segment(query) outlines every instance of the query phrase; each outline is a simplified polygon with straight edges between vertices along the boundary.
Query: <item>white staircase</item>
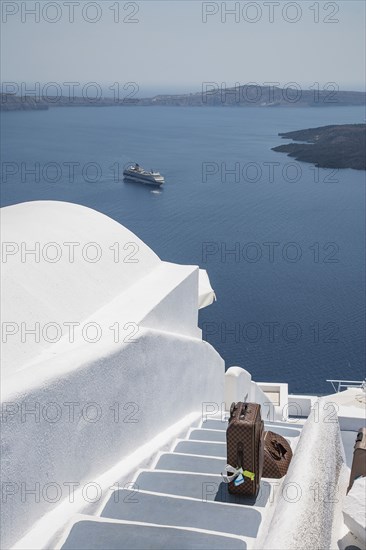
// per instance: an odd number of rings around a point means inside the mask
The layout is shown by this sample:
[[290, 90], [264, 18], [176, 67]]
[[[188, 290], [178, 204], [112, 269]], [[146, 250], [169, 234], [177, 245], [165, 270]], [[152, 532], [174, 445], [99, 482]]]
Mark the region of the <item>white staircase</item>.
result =
[[[57, 547], [66, 550], [89, 550], [172, 549], [237, 549], [254, 548], [257, 543], [260, 531], [268, 521], [268, 511], [274, 500], [272, 481], [279, 481], [262, 479], [260, 492], [256, 500], [230, 495], [220, 475], [226, 464], [226, 445], [225, 434], [227, 422], [219, 420], [208, 420], [197, 427], [191, 427], [185, 439], [177, 439], [171, 451], [159, 453], [153, 468], [148, 470], [139, 470], [129, 484], [116, 481], [115, 488], [99, 516], [78, 515], [71, 522]], [[295, 446], [302, 427], [277, 422], [265, 424], [266, 428], [283, 435]]]

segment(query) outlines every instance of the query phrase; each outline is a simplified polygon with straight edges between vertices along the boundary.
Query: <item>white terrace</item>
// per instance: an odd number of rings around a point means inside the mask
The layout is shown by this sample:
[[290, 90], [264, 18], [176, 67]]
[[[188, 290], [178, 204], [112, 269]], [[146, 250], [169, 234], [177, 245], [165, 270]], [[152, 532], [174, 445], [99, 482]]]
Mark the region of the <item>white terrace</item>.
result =
[[[3, 345], [2, 423], [2, 543], [4, 548], [122, 549], [271, 548], [346, 548], [350, 543], [360, 548], [362, 544], [343, 521], [342, 509], [357, 428], [366, 422], [362, 390], [354, 389], [321, 400], [308, 396], [288, 396], [286, 384], [255, 383], [248, 372], [236, 366], [225, 371], [224, 359], [203, 339], [197, 324], [199, 307], [207, 306], [215, 299], [206, 273], [195, 266], [184, 266], [163, 262], [140, 239], [118, 223], [88, 208], [68, 203], [44, 201], [15, 205], [2, 209]], [[219, 475], [226, 463], [226, 411], [232, 401], [246, 399], [261, 404], [266, 427], [287, 437], [295, 452], [288, 474], [281, 480], [263, 479], [257, 500], [231, 498]]]

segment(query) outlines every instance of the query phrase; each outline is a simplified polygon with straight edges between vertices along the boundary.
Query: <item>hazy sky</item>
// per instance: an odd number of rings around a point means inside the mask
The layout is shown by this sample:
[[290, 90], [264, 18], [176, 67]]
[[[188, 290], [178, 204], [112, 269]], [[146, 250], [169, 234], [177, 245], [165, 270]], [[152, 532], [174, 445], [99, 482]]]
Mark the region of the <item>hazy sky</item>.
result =
[[[293, 80], [306, 89], [318, 82], [322, 86], [328, 82], [336, 82], [341, 89], [364, 89], [365, 71], [365, 2], [348, 0], [333, 2], [300, 1], [296, 2], [279, 1], [237, 2], [163, 1], [149, 0], [134, 2], [120, 2], [105, 0], [96, 2], [72, 1], [9, 2], [2, 0], [2, 60], [1, 80], [23, 82], [96, 82], [103, 86], [118, 82], [122, 85], [128, 82], [137, 82], [142, 96], [151, 91], [168, 90], [200, 91], [203, 82], [224, 82], [229, 86], [254, 82], [261, 85], [266, 82], [279, 82], [281, 86]], [[39, 22], [26, 9], [39, 11]]]

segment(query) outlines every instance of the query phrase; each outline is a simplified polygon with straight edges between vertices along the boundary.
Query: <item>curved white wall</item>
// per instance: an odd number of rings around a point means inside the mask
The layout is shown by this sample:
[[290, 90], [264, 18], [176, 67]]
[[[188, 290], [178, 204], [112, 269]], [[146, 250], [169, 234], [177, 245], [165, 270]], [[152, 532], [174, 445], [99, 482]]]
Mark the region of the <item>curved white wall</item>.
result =
[[[42, 493], [49, 483], [55, 483], [63, 489], [62, 498], [68, 497], [68, 483], [85, 484], [94, 480], [141, 445], [191, 412], [201, 411], [203, 402], [223, 402], [224, 362], [210, 345], [200, 340], [144, 329], [139, 332], [138, 342], [124, 346], [116, 353], [82, 363], [70, 354], [55, 359], [55, 370], [64, 374], [34, 385], [30, 391], [26, 378], [11, 394], [5, 396], [3, 408], [10, 413], [3, 415], [2, 434], [2, 456], [3, 460], [2, 483], [8, 493], [2, 507], [2, 540], [5, 548], [9, 548], [42, 516], [54, 508], [60, 502], [50, 503]], [[24, 490], [35, 488], [39, 483], [40, 499], [37, 503], [34, 495], [24, 496]], [[65, 370], [60, 363], [74, 361], [73, 370]], [[26, 409], [38, 410], [37, 416], [25, 413]], [[72, 407], [76, 413], [73, 421], [70, 413]], [[33, 368], [33, 376], [37, 377], [39, 369]], [[87, 420], [100, 417], [96, 422]], [[45, 368], [52, 369], [51, 363]]]

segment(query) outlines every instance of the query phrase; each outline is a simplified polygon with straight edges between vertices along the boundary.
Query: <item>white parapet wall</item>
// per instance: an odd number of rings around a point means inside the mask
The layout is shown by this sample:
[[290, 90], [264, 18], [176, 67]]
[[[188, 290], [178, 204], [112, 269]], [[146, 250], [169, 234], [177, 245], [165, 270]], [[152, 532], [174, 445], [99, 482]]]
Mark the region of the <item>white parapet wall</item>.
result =
[[343, 508], [343, 514], [345, 523], [349, 529], [359, 541], [361, 547], [366, 548], [366, 497], [365, 499], [366, 491], [366, 477], [358, 477], [354, 482], [352, 487], [349, 492], [344, 501]]
[[[2, 479], [3, 493], [2, 516], [2, 540], [7, 549], [38, 520], [64, 500], [69, 498], [69, 490], [88, 486], [105, 472], [146, 442], [193, 411], [200, 412], [206, 402], [222, 403], [224, 362], [210, 345], [199, 340], [165, 334], [161, 332], [144, 329], [140, 333], [135, 343], [126, 345], [113, 353], [84, 360], [71, 354], [55, 358], [52, 364], [47, 361], [28, 372], [5, 392], [3, 402], [2, 445]], [[91, 486], [90, 493], [92, 499], [95, 494]]]
[[324, 397], [328, 405], [329, 411], [334, 414], [337, 414], [341, 430], [346, 431], [357, 431], [362, 427], [366, 427], [366, 393], [364, 389], [360, 388], [348, 388], [347, 390], [338, 392]]
[[261, 382], [257, 382], [257, 386], [259, 387], [262, 392], [264, 392], [271, 402], [272, 401], [274, 408], [273, 417], [271, 420], [287, 421], [290, 413], [288, 398], [288, 383], [277, 383]]
[[[222, 403], [224, 398], [224, 361], [210, 345], [202, 340], [197, 324], [199, 301], [198, 267], [164, 263], [141, 241], [125, 228], [101, 214], [80, 206], [45, 201], [4, 208], [2, 218], [6, 257], [3, 273], [3, 289], [7, 297], [3, 303], [2, 320], [6, 322], [2, 400], [2, 489], [1, 541], [4, 548], [10, 548], [40, 521], [70, 499], [75, 491], [88, 487], [84, 504], [100, 489], [92, 484], [139, 448], [189, 415], [200, 414], [206, 403]], [[75, 260], [65, 257], [51, 263], [41, 255], [65, 251], [65, 243], [75, 242]], [[88, 253], [102, 252], [100, 259], [93, 264], [77, 253], [89, 243], [94, 243]], [[120, 254], [134, 255], [138, 262], [116, 261], [117, 244]], [[21, 255], [22, 243], [37, 254]], [[69, 329], [56, 340], [57, 326]], [[40, 256], [36, 250], [40, 242]]]
[[251, 395], [251, 375], [248, 371], [237, 366], [232, 366], [225, 372], [225, 398], [226, 410], [229, 410], [232, 402], [245, 401], [250, 401]]
[[225, 400], [226, 410], [229, 410], [232, 402], [244, 401], [257, 403], [261, 405], [261, 412], [263, 420], [282, 420], [282, 413], [276, 412], [275, 407], [270, 399], [263, 390], [260, 384], [252, 381], [250, 373], [241, 367], [233, 366], [228, 369], [225, 374]]
[[318, 396], [294, 394], [288, 394], [288, 412], [289, 416], [304, 417], [308, 417], [311, 411], [318, 399]]
[[282, 485], [282, 489], [277, 500], [274, 514], [265, 541], [258, 541], [257, 548], [268, 550], [294, 550], [307, 550], [315, 548], [329, 549], [337, 546], [333, 538], [341, 518], [341, 512], [340, 505], [345, 494], [349, 472], [346, 466], [340, 430], [337, 415], [329, 415], [328, 403], [321, 398], [304, 425], [299, 442], [285, 478]]

